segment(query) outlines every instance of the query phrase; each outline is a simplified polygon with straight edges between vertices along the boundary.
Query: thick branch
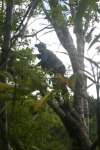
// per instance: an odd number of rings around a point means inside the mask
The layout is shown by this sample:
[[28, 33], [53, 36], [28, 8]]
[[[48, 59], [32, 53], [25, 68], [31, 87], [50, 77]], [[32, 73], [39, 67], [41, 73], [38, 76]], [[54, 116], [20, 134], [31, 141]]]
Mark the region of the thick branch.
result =
[[[29, 6], [20, 24], [18, 28], [17, 29], [16, 34], [12, 37], [11, 42], [12, 40], [12, 46], [14, 42], [17, 42], [15, 41], [19, 38], [18, 37], [22, 36], [22, 35], [24, 32], [26, 28], [28, 22], [33, 13], [37, 6], [38, 2], [38, 0], [32, 0], [32, 1]], [[26, 23], [24, 24], [25, 19], [27, 19]]]
[[7, 62], [8, 56], [9, 50], [10, 52], [10, 47], [11, 33], [12, 20], [12, 16], [13, 4], [13, 0], [8, 1], [10, 0], [6, 0], [6, 15], [4, 25], [4, 40], [2, 46], [2, 52], [0, 62], [0, 66], [1, 68], [4, 67], [4, 66]]
[[[68, 30], [66, 20], [65, 22], [64, 17], [61, 11], [61, 9], [59, 9], [59, 5], [56, 5], [57, 2], [52, 0], [50, 1], [49, 2], [51, 9], [52, 14], [51, 18], [50, 15], [49, 15], [47, 10], [44, 8], [43, 8], [46, 15], [48, 19], [52, 24], [60, 41], [63, 46], [68, 52], [69, 56], [71, 60], [72, 66], [74, 72], [75, 74], [78, 70], [77, 56], [77, 52], [73, 42], [73, 40]], [[57, 9], [57, 13], [56, 11]], [[60, 21], [59, 19], [60, 17]]]
[[[44, 7], [44, 11], [48, 19], [52, 24], [60, 41], [63, 46], [67, 51], [70, 58], [73, 70], [73, 72], [78, 74], [78, 76], [76, 80], [74, 96], [74, 100], [77, 110], [80, 115], [80, 118], [82, 118], [84, 122], [84, 100], [82, 96], [80, 96], [85, 94], [84, 89], [86, 83], [84, 79], [84, 76], [81, 70], [81, 69], [84, 70], [84, 37], [83, 31], [82, 20], [81, 21], [75, 20], [75, 32], [77, 39], [77, 50], [74, 45], [72, 37], [69, 31], [67, 26], [67, 22], [64, 17], [62, 11], [60, 4], [59, 5], [58, 0], [49, 0], [50, 10], [51, 8], [51, 13], [49, 14], [47, 10]], [[79, 57], [80, 55], [83, 56], [83, 57]], [[84, 123], [83, 122], [83, 124], [84, 127]], [[78, 26], [77, 25], [79, 24], [79, 26]], [[78, 28], [78, 27], [79, 27], [79, 31]]]
[[51, 26], [49, 25], [46, 26], [35, 33], [33, 34], [28, 35], [24, 35], [25, 38], [32, 37], [36, 36], [37, 34], [45, 30], [45, 29], [49, 29], [47, 28]]
[[32, 6], [32, 2], [31, 2], [28, 7], [28, 9], [27, 9], [25, 14], [24, 15], [22, 20], [18, 27], [17, 26], [16, 33], [17, 33], [23, 25], [24, 22], [29, 13]]
[[81, 150], [87, 150], [85, 149], [89, 150], [91, 146], [91, 143], [88, 137], [88, 136], [85, 131], [80, 121], [77, 121], [77, 117], [75, 117], [75, 113], [73, 116], [72, 113], [73, 115], [72, 111], [66, 108], [66, 114], [63, 109], [62, 110], [60, 106], [59, 108], [59, 104], [56, 102], [54, 101], [56, 100], [51, 100], [53, 101], [49, 101], [48, 103], [54, 111], [55, 111], [62, 121], [65, 127], [69, 134], [72, 138], [72, 139], [76, 140], [75, 139], [77, 140], [80, 147], [85, 148]]

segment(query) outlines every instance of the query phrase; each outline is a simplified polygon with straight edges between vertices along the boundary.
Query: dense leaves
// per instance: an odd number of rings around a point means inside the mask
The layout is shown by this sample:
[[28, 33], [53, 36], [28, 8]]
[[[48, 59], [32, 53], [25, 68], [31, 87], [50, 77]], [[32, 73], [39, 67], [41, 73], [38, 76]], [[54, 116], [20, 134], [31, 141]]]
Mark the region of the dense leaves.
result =
[[[99, 109], [99, 96], [92, 101], [87, 92], [86, 78], [89, 75], [85, 75], [84, 54], [86, 41], [90, 44], [89, 49], [98, 41], [100, 36], [99, 33], [93, 40], [92, 35], [97, 27], [93, 25], [99, 21], [99, 2], [92, 0], [68, 0], [70, 1], [62, 0], [50, 0], [46, 1], [34, 0], [30, 1], [20, 0], [9, 0], [2, 1], [0, 3], [0, 149], [5, 150], [32, 150], [30, 149], [39, 150], [64, 150], [69, 149], [86, 150], [90, 150], [96, 136], [100, 139], [99, 122], [100, 114]], [[60, 42], [67, 52], [70, 59], [73, 72], [71, 76], [67, 76], [65, 72], [65, 68], [60, 60], [55, 56], [53, 60], [50, 54], [44, 65], [45, 67], [51, 57], [51, 64], [55, 59], [59, 60], [60, 64], [56, 63], [56, 65], [63, 66], [63, 72], [52, 71], [52, 67], [56, 68], [52, 63], [49, 71], [47, 67], [46, 70], [37, 65], [36, 66], [37, 61], [36, 57], [41, 55], [34, 54], [30, 40], [26, 37], [34, 37], [41, 42], [37, 35], [42, 30], [31, 36], [27, 27], [29, 20], [41, 14], [51, 24], [55, 31]], [[97, 90], [99, 89], [99, 65], [90, 59], [86, 59], [91, 63], [93, 76], [91, 81], [96, 84]], [[70, 26], [76, 38], [76, 43], [73, 42], [73, 36], [70, 32]], [[97, 72], [97, 76], [95, 75], [93, 65], [95, 65]], [[91, 73], [87, 70], [85, 71], [91, 75]], [[96, 128], [96, 121], [97, 123], [97, 131]], [[45, 50], [43, 54], [46, 54]], [[42, 59], [43, 62], [44, 57]]]
[[38, 115], [36, 117], [32, 111], [30, 111], [30, 106], [31, 108], [34, 104], [34, 100], [32, 99], [30, 100], [25, 100], [23, 104], [17, 103], [13, 110], [13, 114], [12, 112], [11, 105], [9, 108], [9, 117], [8, 115], [9, 123], [8, 121], [9, 127], [9, 137], [11, 144], [14, 148], [15, 150], [24, 148], [27, 150], [36, 149], [40, 149], [40, 150], [44, 149], [45, 150], [50, 149], [54, 150], [66, 149], [66, 147], [68, 147], [69, 143], [68, 145], [69, 140], [66, 134], [65, 135], [65, 130], [59, 119], [56, 115], [50, 108], [47, 107]]

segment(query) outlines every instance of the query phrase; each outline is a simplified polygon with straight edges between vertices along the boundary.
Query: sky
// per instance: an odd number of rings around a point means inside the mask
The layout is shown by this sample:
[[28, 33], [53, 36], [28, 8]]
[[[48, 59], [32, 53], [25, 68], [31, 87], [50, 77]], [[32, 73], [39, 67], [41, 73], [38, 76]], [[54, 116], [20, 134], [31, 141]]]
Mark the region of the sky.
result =
[[[62, 53], [65, 52], [66, 54], [66, 51], [62, 46], [59, 41], [55, 32], [55, 30], [54, 32], [52, 28], [50, 33], [50, 30], [46, 29], [41, 32], [37, 34], [37, 37], [30, 38], [31, 40], [31, 46], [36, 54], [38, 52], [34, 45], [40, 42], [40, 41], [46, 44], [47, 48], [56, 54], [61, 61], [62, 61], [66, 68], [66, 73], [68, 76], [72, 74], [71, 67], [70, 60], [68, 56], [69, 55]], [[31, 32], [35, 33], [35, 32], [40, 30], [49, 24], [47, 20], [42, 17], [44, 16], [40, 16], [34, 19], [31, 19], [30, 22], [29, 22], [27, 27], [29, 31], [29, 35]], [[96, 47], [99, 45], [97, 44], [94, 46], [93, 46], [91, 50], [86, 51], [85, 56], [94, 60], [98, 62], [99, 61], [100, 63], [100, 55], [96, 53]], [[96, 97], [96, 94], [95, 85], [93, 86], [92, 87], [88, 89], [89, 94], [92, 96]], [[85, 65], [87, 70], [91, 72], [91, 66], [89, 62], [87, 61], [85, 61]], [[94, 36], [99, 33], [100, 33], [100, 25], [97, 24], [97, 30], [96, 28], [94, 35], [92, 36]], [[76, 44], [75, 41], [76, 41], [75, 36], [72, 31], [73, 29], [71, 26], [70, 31], [70, 32], [73, 38], [74, 44]], [[87, 43], [85, 49], [88, 49], [88, 45]], [[91, 83], [88, 79], [88, 85], [91, 84]]]

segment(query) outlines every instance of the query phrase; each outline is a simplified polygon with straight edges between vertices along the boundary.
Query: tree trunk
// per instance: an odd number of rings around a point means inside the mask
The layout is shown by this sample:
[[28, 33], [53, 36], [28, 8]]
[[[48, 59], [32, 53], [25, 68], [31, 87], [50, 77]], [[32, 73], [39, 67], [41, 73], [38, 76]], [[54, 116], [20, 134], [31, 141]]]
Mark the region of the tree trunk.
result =
[[[10, 50], [11, 33], [12, 19], [13, 4], [13, 0], [6, 0], [6, 12], [5, 16], [4, 29], [4, 40], [2, 46], [2, 51], [0, 59], [0, 71], [5, 71], [6, 69], [6, 68], [8, 57]], [[9, 150], [8, 134], [7, 117], [7, 112], [6, 103], [5, 101], [7, 100], [1, 100], [0, 98], [0, 112], [1, 110], [0, 117], [0, 142], [2, 150]], [[1, 82], [6, 82], [6, 78], [5, 81], [0, 81]]]
[[[45, 8], [43, 8], [46, 15], [48, 19], [51, 23], [52, 24], [59, 39], [64, 48], [66, 49], [69, 55], [69, 59], [70, 58], [73, 70], [74, 73], [77, 74], [76, 85], [75, 83], [74, 100], [74, 106], [78, 114], [81, 121], [83, 121], [79, 125], [77, 119], [75, 122], [75, 116], [71, 118], [71, 117], [70, 113], [66, 110], [67, 114], [65, 114], [65, 118], [63, 120], [62, 117], [58, 114], [62, 120], [64, 124], [64, 125], [69, 133], [69, 134], [72, 138], [74, 142], [74, 139], [77, 146], [77, 147], [74, 146], [73, 149], [77, 149], [78, 146], [80, 150], [88, 150], [90, 149], [90, 145], [89, 138], [87, 133], [87, 129], [85, 125], [86, 125], [84, 115], [84, 106], [89, 106], [85, 103], [87, 103], [86, 99], [84, 99], [84, 95], [86, 91], [85, 89], [86, 87], [86, 80], [84, 80], [84, 73], [83, 75], [84, 67], [84, 35], [83, 31], [82, 20], [78, 21], [79, 20], [75, 20], [75, 25], [74, 25], [77, 42], [77, 48], [75, 48], [75, 46], [73, 42], [73, 40], [67, 26], [67, 22], [65, 20], [61, 9], [60, 8], [58, 1], [59, 0], [49, 0], [49, 4], [51, 9], [51, 17], [48, 13]], [[88, 114], [88, 108], [85, 108], [85, 113]], [[63, 108], [62, 111], [64, 111]]]
[[0, 109], [2, 112], [0, 115], [0, 145], [2, 150], [9, 150], [8, 134], [8, 128], [7, 123], [8, 125], [7, 120], [7, 111], [5, 107], [6, 107], [6, 106], [5, 102], [0, 100]]
[[[65, 106], [65, 104], [60, 107], [58, 103], [54, 100], [50, 101], [48, 103], [50, 106], [57, 114], [60, 118], [64, 125], [68, 133], [72, 140], [72, 150], [90, 150], [91, 146], [91, 141], [89, 139], [87, 132], [86, 133], [84, 126], [83, 128], [82, 121], [81, 122], [80, 118], [77, 114], [77, 111], [76, 114], [74, 110], [73, 112], [69, 107]], [[76, 145], [73, 145], [74, 144]]]
[[[86, 89], [87, 85], [87, 80], [85, 76], [84, 75], [84, 69], [85, 71], [84, 62], [84, 45], [85, 47], [84, 34], [83, 23], [82, 18], [78, 19], [80, 18], [75, 18], [74, 31], [76, 35], [77, 48], [78, 56], [77, 60], [79, 63], [79, 71], [78, 71], [80, 75], [78, 76], [80, 76], [78, 80], [77, 78], [76, 88], [74, 89], [76, 90], [75, 95], [74, 102], [75, 100], [76, 106], [75, 104], [76, 109], [81, 109], [77, 111], [79, 111], [79, 113], [82, 113], [81, 116], [86, 127], [87, 131], [89, 131], [89, 127], [88, 123], [89, 113], [88, 102], [86, 98], [85, 98], [87, 95], [87, 89], [86, 91], [87, 87]], [[80, 91], [78, 95], [77, 91]], [[77, 96], [81, 95], [80, 96], [80, 97]]]
[[97, 98], [96, 107], [96, 111], [97, 125], [97, 135], [98, 141], [97, 139], [98, 143], [98, 150], [100, 150], [100, 97], [99, 92], [100, 88], [99, 81], [100, 76], [99, 78], [99, 73], [97, 73], [97, 77], [98, 75], [97, 80], [96, 88], [97, 94]]

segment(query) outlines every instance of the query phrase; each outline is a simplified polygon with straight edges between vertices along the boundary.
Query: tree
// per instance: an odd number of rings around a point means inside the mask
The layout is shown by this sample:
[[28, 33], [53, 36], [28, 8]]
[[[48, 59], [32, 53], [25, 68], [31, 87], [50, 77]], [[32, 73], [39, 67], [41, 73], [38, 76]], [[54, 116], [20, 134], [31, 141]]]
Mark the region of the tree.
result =
[[[21, 99], [22, 101], [31, 96], [32, 91], [39, 90], [41, 99], [35, 110], [40, 111], [41, 107], [46, 103], [54, 110], [61, 120], [67, 131], [69, 135], [72, 140], [72, 149], [83, 150], [89, 150], [95, 148], [94, 144], [89, 137], [88, 120], [87, 122], [89, 116], [88, 111], [88, 97], [86, 89], [86, 77], [84, 74], [85, 67], [84, 62], [84, 49], [86, 41], [91, 42], [91, 35], [95, 28], [94, 27], [88, 32], [90, 25], [96, 21], [98, 13], [95, 8], [99, 5], [94, 0], [91, 2], [90, 0], [86, 1], [80, 0], [75, 1], [69, 0], [69, 2], [64, 1], [52, 0], [44, 1], [46, 0], [36, 1], [38, 0], [26, 1], [19, 1], [7, 0], [5, 1], [0, 1], [2, 5], [0, 9], [1, 24], [0, 25], [3, 30], [0, 30], [0, 41], [3, 43], [0, 46], [1, 53], [0, 54], [0, 74], [2, 78], [0, 80], [1, 81], [0, 106], [1, 110], [0, 115], [0, 141], [1, 149], [5, 150], [10, 150], [10, 143], [8, 137], [7, 108], [6, 103], [6, 99], [15, 100]], [[40, 71], [40, 68], [36, 68], [33, 64], [34, 61], [32, 60], [31, 56], [33, 56], [32, 52], [28, 46], [29, 41], [24, 36], [28, 37], [26, 29], [28, 22], [34, 13], [36, 7], [41, 11], [36, 11], [40, 14], [42, 10], [43, 10], [47, 20], [51, 23], [52, 27], [54, 28], [59, 40], [68, 53], [71, 63], [73, 71], [73, 75], [68, 79], [67, 77], [63, 78], [61, 76], [57, 76], [53, 75], [48, 77], [48, 75]], [[71, 88], [70, 82], [73, 82], [74, 77], [74, 86], [73, 91], [74, 95], [72, 98], [69, 93], [69, 92], [65, 87], [65, 82]], [[76, 36], [76, 41], [77, 47], [75, 47], [72, 36], [69, 31], [71, 24], [73, 27], [73, 31]], [[14, 83], [14, 87], [8, 85], [7, 80]], [[99, 38], [96, 38], [91, 44], [90, 42], [90, 48], [93, 44]], [[52, 92], [48, 92], [48, 88], [51, 88]], [[33, 36], [37, 35], [36, 32]], [[88, 59], [90, 62], [92, 60]], [[2, 95], [2, 91], [4, 92]]]
[[14, 150], [20, 149], [33, 150], [31, 149], [37, 150], [35, 149], [40, 150], [44, 149], [45, 150], [49, 149], [56, 150], [54, 149], [59, 150], [62, 148], [65, 150], [66, 150], [66, 146], [67, 148], [69, 144], [68, 145], [69, 140], [62, 123], [61, 122], [58, 116], [46, 105], [46, 107], [44, 107], [42, 111], [35, 116], [33, 112], [34, 112], [34, 105], [36, 101], [35, 97], [28, 97], [28, 99], [24, 100], [23, 104], [22, 105], [20, 100], [16, 102], [13, 113], [11, 112], [12, 108], [11, 108], [12, 106], [10, 102], [9, 105], [8, 114], [9, 128], [9, 138], [11, 145], [12, 146]]
[[[5, 1], [0, 1], [0, 14], [1, 20], [2, 20], [0, 25], [2, 28], [2, 30], [0, 32], [0, 41], [2, 41], [2, 45], [0, 45], [0, 53], [1, 51], [0, 58], [0, 71], [3, 72], [7, 71], [7, 70], [9, 55], [11, 55], [12, 51], [13, 50], [15, 46], [16, 40], [18, 40], [18, 35], [21, 35], [22, 30], [25, 28], [24, 23], [24, 22], [28, 15], [28, 20], [31, 16], [31, 15], [35, 8], [37, 4], [37, 1], [32, 1], [29, 4], [28, 8], [24, 15], [23, 14], [22, 12], [18, 11], [17, 10], [15, 7], [18, 6], [18, 9], [22, 11], [20, 8], [23, 2], [23, 6], [25, 3], [25, 1], [19, 1], [7, 0]], [[1, 149], [4, 149], [9, 150], [10, 148], [10, 147], [7, 135], [8, 130], [7, 123], [7, 114], [6, 105], [5, 101], [1, 99], [0, 102], [0, 111], [1, 109], [0, 118], [0, 142], [2, 146]], [[4, 80], [1, 79], [1, 82], [6, 82], [6, 78], [7, 80], [6, 76]], [[21, 19], [18, 15], [16, 16], [17, 13], [19, 13], [22, 18], [23, 16], [23, 19]], [[24, 10], [25, 12], [25, 9]]]
[[[75, 148], [75, 142], [73, 148], [78, 149], [79, 146], [79, 149], [90, 149], [91, 145], [91, 143], [89, 137], [87, 127], [88, 129], [88, 124], [86, 124], [85, 120], [86, 116], [88, 119], [88, 102], [86, 98], [87, 94], [85, 88], [86, 90], [86, 80], [84, 76], [84, 69], [85, 71], [84, 62], [84, 52], [85, 42], [86, 42], [85, 38], [88, 33], [89, 26], [92, 20], [93, 23], [95, 20], [96, 15], [95, 15], [94, 6], [97, 6], [96, 2], [92, 0], [92, 2], [88, 1], [88, 5], [87, 6], [87, 2], [79, 1], [71, 1], [71, 0], [67, 3], [66, 1], [62, 1], [54, 0], [56, 1], [51, 0], [47, 1], [41, 1], [43, 2], [42, 7], [47, 19], [49, 20], [55, 30], [56, 33], [61, 43], [68, 53], [70, 58], [74, 74], [77, 74], [75, 87], [74, 94], [74, 101], [73, 103], [75, 111], [74, 117], [71, 113], [73, 108], [68, 109], [66, 105], [66, 113], [65, 111], [65, 107], [60, 108], [55, 106], [55, 103], [52, 102], [51, 107], [55, 110], [62, 120], [65, 126], [68, 130], [69, 134], [76, 143], [77, 146]], [[74, 45], [72, 37], [69, 31], [69, 27], [72, 23], [73, 25], [73, 30], [76, 37], [77, 49]], [[68, 17], [66, 14], [69, 12]]]

